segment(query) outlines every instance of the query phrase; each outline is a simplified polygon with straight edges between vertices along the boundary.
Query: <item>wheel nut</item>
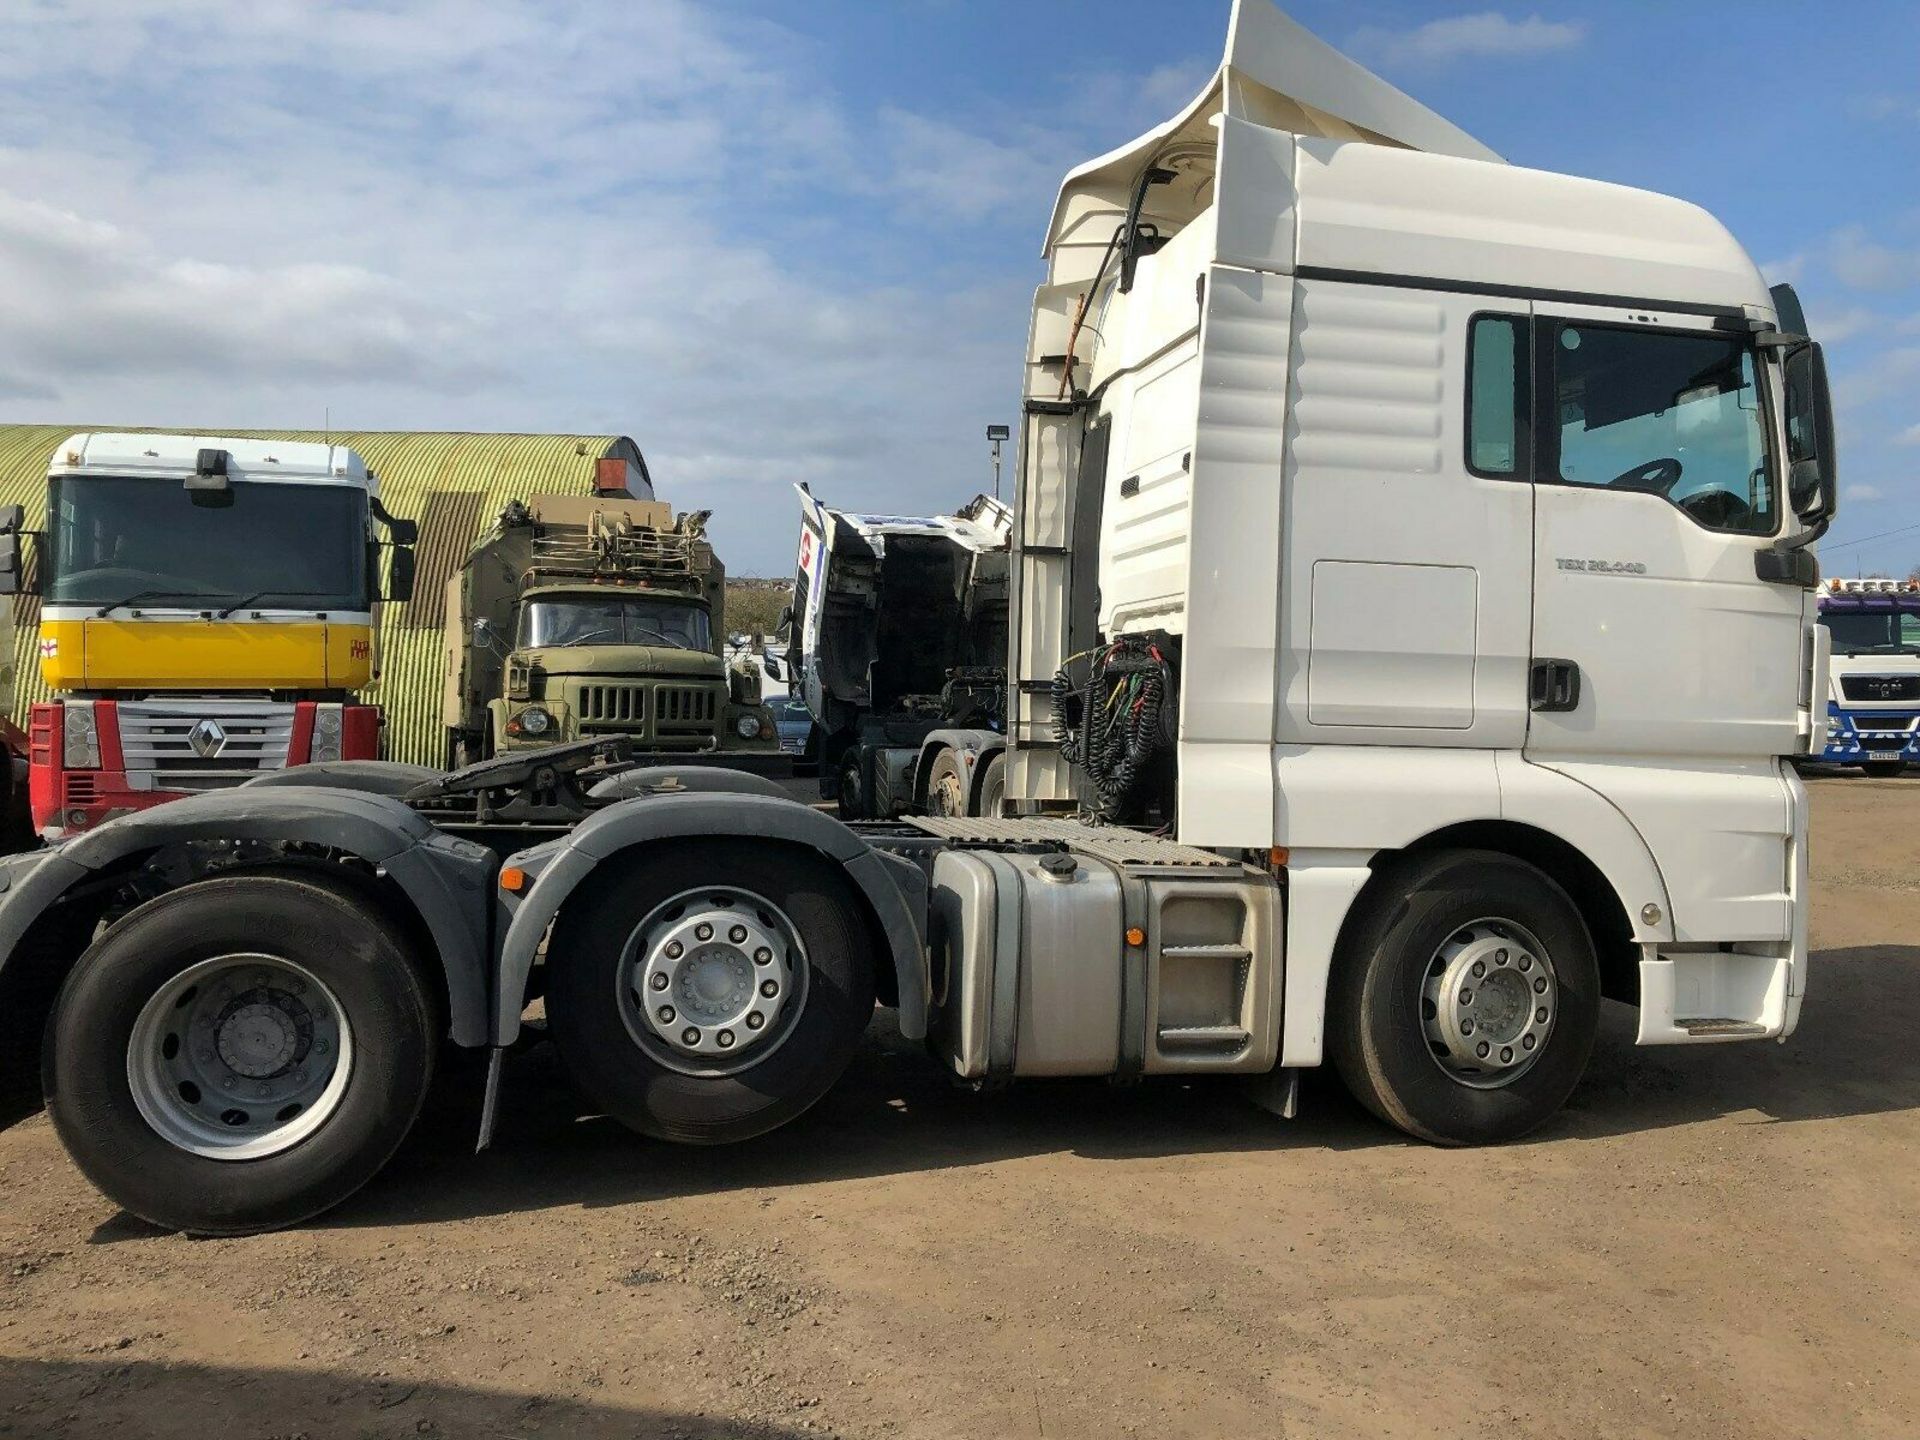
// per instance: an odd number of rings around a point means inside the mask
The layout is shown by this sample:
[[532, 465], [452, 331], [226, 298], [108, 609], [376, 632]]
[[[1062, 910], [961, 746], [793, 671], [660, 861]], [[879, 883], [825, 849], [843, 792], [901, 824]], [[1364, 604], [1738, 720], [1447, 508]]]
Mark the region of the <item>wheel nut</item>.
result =
[[1460, 1029], [1462, 1034], [1471, 1034], [1474, 1029], [1474, 1024], [1471, 1018], [1460, 1022]]
[[750, 1030], [758, 1030], [762, 1028], [765, 1022], [764, 1018], [758, 1011], [748, 1015], [745, 1022]]
[[1518, 962], [1520, 971], [1526, 972], [1531, 970], [1533, 962], [1531, 956], [1523, 955]]
[[681, 1038], [684, 1044], [691, 1046], [697, 1045], [700, 1037], [697, 1028], [689, 1027], [682, 1032]]
[[771, 998], [778, 994], [778, 986], [776, 982], [770, 979], [761, 983], [760, 992], [763, 997]]
[[680, 941], [675, 940], [668, 943], [663, 951], [667, 959], [679, 959], [684, 952], [684, 948]]
[[723, 1048], [728, 1048], [732, 1046], [735, 1038], [731, 1031], [725, 1030], [721, 1030], [716, 1037], [719, 1045]]
[[1490, 1048], [1489, 1044], [1483, 1041], [1476, 1047], [1476, 1054], [1481, 1058], [1485, 1058], [1489, 1055]]
[[1522, 1038], [1522, 1046], [1525, 1050], [1530, 1051], [1534, 1049], [1538, 1039], [1530, 1033]]
[[314, 1041], [313, 1048], [314, 1053], [320, 1055], [326, 1055], [329, 1051], [329, 1042], [324, 1039], [318, 1039]]
[[669, 1005], [660, 1008], [658, 1015], [662, 1023], [672, 1023], [677, 1013], [673, 1006]]
[[1533, 987], [1536, 993], [1544, 994], [1547, 989], [1547, 982], [1544, 976], [1536, 977], [1533, 983]]
[[736, 925], [729, 929], [729, 939], [732, 943], [741, 944], [747, 940], [748, 932], [744, 926]]
[[1541, 1007], [1536, 1010], [1535, 1015], [1536, 1023], [1544, 1024], [1548, 1021], [1549, 1012], [1546, 1007]]
[[1463, 988], [1459, 994], [1459, 1003], [1463, 1005], [1468, 1005], [1472, 1003], [1473, 993], [1470, 988]]
[[763, 965], [771, 963], [773, 957], [770, 949], [766, 947], [761, 947], [755, 950], [753, 957], [756, 964]]
[[669, 981], [665, 973], [657, 972], [651, 976], [649, 983], [651, 988], [655, 990], [662, 990], [668, 987]]
[[1509, 959], [1509, 952], [1505, 949], [1501, 949], [1496, 952], [1495, 957], [1496, 964], [1501, 965], [1507, 964]]
[[1511, 1063], [1513, 1058], [1513, 1052], [1511, 1047], [1503, 1047], [1500, 1053], [1501, 1063]]
[[696, 926], [695, 933], [697, 940], [706, 941], [711, 939], [714, 932], [712, 924], [703, 922]]
[[1473, 974], [1476, 978], [1483, 977], [1486, 972], [1486, 964], [1482, 961], [1476, 961], [1471, 968]]

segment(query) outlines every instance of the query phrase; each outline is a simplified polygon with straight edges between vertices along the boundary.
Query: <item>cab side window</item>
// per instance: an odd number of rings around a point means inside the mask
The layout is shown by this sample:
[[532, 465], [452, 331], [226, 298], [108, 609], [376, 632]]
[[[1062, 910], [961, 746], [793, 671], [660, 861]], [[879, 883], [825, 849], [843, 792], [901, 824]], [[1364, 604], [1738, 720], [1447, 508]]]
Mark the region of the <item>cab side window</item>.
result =
[[1754, 535], [1773, 534], [1778, 517], [1753, 351], [1738, 337], [1562, 321], [1553, 327], [1549, 349], [1555, 410], [1546, 430], [1555, 453], [1545, 475], [1564, 483], [1662, 496], [1707, 529]]
[[1525, 454], [1529, 424], [1527, 317], [1518, 315], [1482, 315], [1473, 317], [1468, 330], [1466, 459], [1468, 471], [1483, 477], [1524, 479], [1529, 457]]

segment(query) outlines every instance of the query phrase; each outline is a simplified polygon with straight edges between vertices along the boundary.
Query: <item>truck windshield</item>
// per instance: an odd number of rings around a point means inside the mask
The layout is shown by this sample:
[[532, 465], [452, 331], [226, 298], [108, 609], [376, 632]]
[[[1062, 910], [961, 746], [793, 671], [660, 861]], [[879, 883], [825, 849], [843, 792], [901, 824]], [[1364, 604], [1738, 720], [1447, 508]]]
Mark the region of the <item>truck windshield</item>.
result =
[[139, 599], [152, 605], [203, 608], [207, 601], [242, 601], [272, 608], [357, 612], [369, 609], [366, 494], [354, 486], [235, 481], [225, 492], [188, 492], [177, 477], [58, 476], [50, 483], [46, 602], [103, 606]]
[[660, 646], [706, 651], [711, 649], [709, 616], [705, 609], [691, 602], [662, 597], [585, 595], [544, 597], [527, 602], [520, 611], [518, 645], [522, 648], [561, 647], [594, 644]]
[[1819, 621], [1831, 631], [1833, 652], [1853, 656], [1872, 654], [1920, 654], [1920, 614], [1884, 613], [1831, 613], [1822, 615]]

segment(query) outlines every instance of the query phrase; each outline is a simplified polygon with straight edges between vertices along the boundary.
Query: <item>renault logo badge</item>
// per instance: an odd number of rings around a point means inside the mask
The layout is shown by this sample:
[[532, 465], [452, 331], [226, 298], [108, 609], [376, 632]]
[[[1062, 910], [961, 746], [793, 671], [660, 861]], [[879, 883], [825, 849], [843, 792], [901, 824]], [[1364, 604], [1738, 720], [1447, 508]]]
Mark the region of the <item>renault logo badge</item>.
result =
[[198, 721], [189, 732], [188, 739], [191, 748], [201, 759], [214, 759], [221, 753], [227, 740], [227, 735], [223, 727], [215, 720], [209, 718]]

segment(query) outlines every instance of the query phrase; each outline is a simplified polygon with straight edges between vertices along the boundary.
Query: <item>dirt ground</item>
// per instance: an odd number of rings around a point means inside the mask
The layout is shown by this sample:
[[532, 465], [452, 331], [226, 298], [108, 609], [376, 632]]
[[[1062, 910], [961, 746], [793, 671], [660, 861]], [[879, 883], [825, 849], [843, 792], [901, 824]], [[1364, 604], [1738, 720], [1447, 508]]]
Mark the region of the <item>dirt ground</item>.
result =
[[1816, 969], [1801, 1031], [1788, 1045], [1635, 1051], [1627, 1010], [1610, 1012], [1590, 1074], [1565, 1115], [1527, 1144], [1453, 1153], [1406, 1142], [1369, 1121], [1325, 1078], [1307, 1085], [1302, 1118], [1286, 1123], [1251, 1107], [1233, 1084], [1033, 1084], [993, 1098], [961, 1093], [881, 1025], [840, 1087], [800, 1124], [744, 1148], [691, 1152], [643, 1142], [582, 1110], [541, 1051], [514, 1060], [496, 1149], [473, 1157], [474, 1077], [441, 1088], [427, 1122], [387, 1174], [334, 1216], [297, 1233], [205, 1243], [150, 1231], [93, 1194], [64, 1159], [43, 1117], [0, 1135], [0, 1434], [202, 1439], [417, 1436], [877, 1437], [1913, 1435], [1920, 1422], [1920, 825], [1920, 782], [1815, 781]]

